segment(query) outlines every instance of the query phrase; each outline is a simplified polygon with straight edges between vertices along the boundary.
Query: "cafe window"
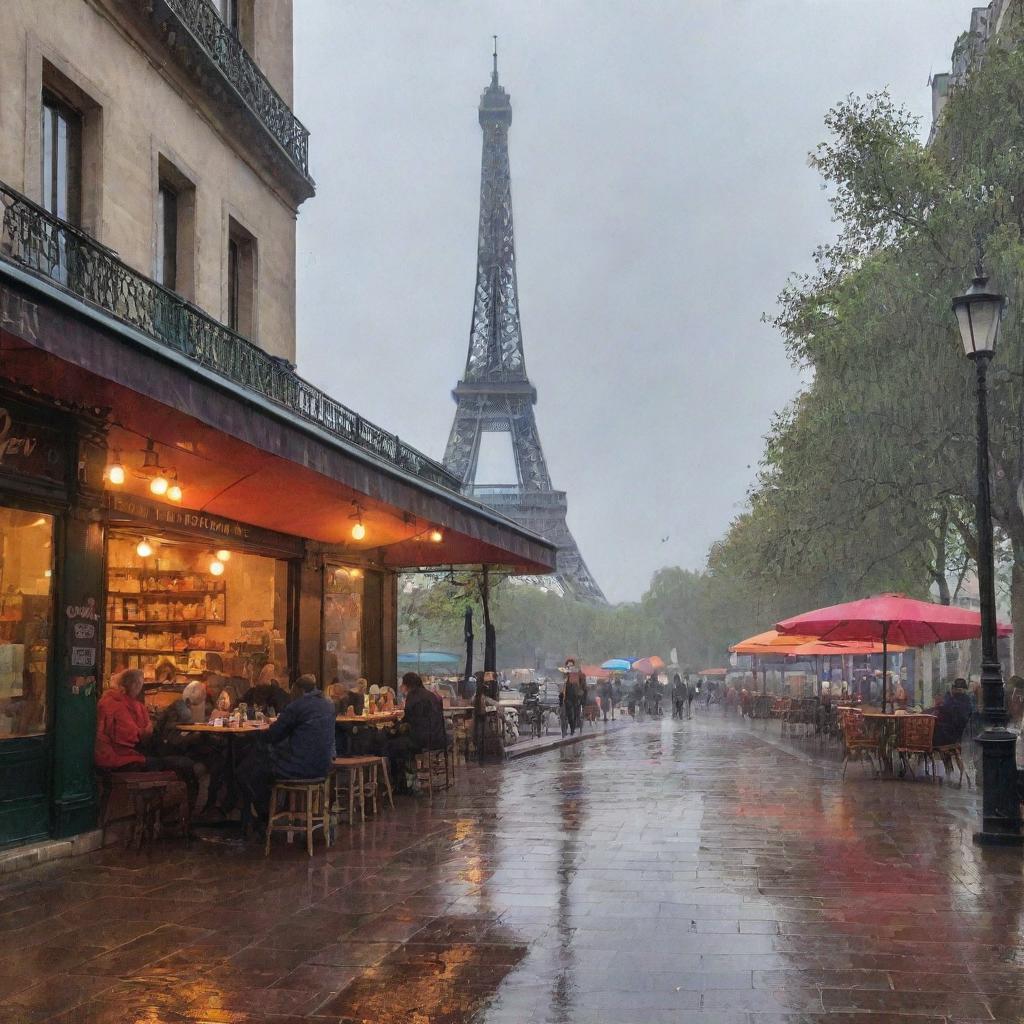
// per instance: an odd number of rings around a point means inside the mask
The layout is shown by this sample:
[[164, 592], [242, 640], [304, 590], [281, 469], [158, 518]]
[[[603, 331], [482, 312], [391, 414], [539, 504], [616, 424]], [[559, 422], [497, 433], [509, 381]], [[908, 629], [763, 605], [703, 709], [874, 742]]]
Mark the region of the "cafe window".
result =
[[358, 568], [327, 566], [325, 570], [325, 580], [323, 614], [323, 677], [325, 684], [352, 682], [362, 675], [362, 628], [364, 589], [363, 571]]
[[0, 507], [0, 738], [37, 735], [47, 731], [47, 684], [51, 650], [54, 520], [51, 516]]
[[182, 684], [211, 670], [236, 679], [240, 689], [269, 676], [287, 688], [291, 679], [287, 640], [288, 564], [283, 560], [232, 550], [215, 542], [194, 543], [171, 538], [116, 531], [109, 540], [106, 639], [106, 677], [124, 668], [141, 668], [147, 681]]

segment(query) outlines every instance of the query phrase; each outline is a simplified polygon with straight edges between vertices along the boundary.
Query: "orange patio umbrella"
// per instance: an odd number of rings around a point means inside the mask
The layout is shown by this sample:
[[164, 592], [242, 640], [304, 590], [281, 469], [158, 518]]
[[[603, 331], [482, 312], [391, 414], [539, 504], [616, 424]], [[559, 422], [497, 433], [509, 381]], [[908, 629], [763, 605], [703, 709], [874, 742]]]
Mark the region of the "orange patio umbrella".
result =
[[753, 655], [787, 655], [802, 644], [814, 642], [817, 638], [813, 636], [784, 636], [775, 630], [770, 630], [743, 640], [729, 648], [730, 653]]

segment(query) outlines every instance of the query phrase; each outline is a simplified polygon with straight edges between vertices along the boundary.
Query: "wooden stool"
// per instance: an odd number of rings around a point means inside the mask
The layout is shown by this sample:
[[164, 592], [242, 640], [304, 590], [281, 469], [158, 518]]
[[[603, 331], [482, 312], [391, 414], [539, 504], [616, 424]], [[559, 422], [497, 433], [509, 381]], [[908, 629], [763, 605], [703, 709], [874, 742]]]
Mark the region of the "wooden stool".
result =
[[381, 778], [390, 807], [394, 809], [393, 793], [389, 770], [389, 759], [385, 756], [378, 757], [381, 774]]
[[[366, 797], [370, 795], [373, 813], [377, 814], [377, 800], [378, 770], [382, 760], [386, 762], [385, 758], [367, 755], [335, 758], [333, 762], [334, 776], [332, 815], [337, 815], [340, 808], [344, 806], [342, 802], [347, 796], [348, 806], [348, 819], [350, 826], [354, 824], [355, 800], [359, 800], [360, 820], [365, 822], [366, 806]], [[390, 796], [390, 780], [387, 788]]]
[[425, 784], [431, 803], [434, 789], [445, 790], [451, 786], [448, 749], [442, 750], [424, 751], [414, 755], [414, 772], [417, 782], [422, 789]]
[[140, 849], [144, 843], [154, 841], [162, 831], [164, 812], [177, 807], [180, 829], [187, 842], [190, 826], [190, 812], [186, 787], [173, 771], [149, 772], [122, 772], [102, 770], [98, 772], [100, 788], [100, 805], [101, 845], [105, 844], [106, 827], [111, 821], [131, 817], [131, 822], [125, 842], [126, 847]]
[[[313, 835], [316, 830], [322, 830], [326, 845], [330, 846], [331, 841], [328, 812], [327, 778], [313, 779], [280, 779], [275, 781], [271, 795], [270, 812], [266, 833], [265, 856], [269, 855], [272, 834], [276, 831], [286, 831], [288, 843], [293, 841], [295, 832], [305, 831], [307, 851], [310, 857], [313, 853]], [[279, 799], [285, 797], [285, 807], [279, 807]]]

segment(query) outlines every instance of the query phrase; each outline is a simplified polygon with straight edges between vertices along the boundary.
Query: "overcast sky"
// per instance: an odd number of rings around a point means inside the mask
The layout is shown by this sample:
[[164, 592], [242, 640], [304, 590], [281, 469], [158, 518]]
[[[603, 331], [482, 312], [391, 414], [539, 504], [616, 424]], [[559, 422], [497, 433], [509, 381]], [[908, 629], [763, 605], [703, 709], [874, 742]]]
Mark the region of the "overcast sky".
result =
[[481, 138], [475, 110], [489, 77], [491, 33], [499, 34], [500, 77], [514, 105], [510, 146], [521, 312], [528, 371], [539, 393], [536, 415], [554, 485], [568, 492], [570, 526], [591, 569], [611, 601], [637, 599], [661, 565], [702, 568], [709, 547], [743, 505], [773, 413], [791, 399], [800, 383], [773, 331], [761, 323], [790, 271], [809, 269], [811, 250], [832, 233], [826, 200], [805, 156], [823, 136], [822, 116], [842, 96], [888, 87], [899, 101], [926, 116], [929, 72], [948, 69], [951, 45], [969, 21], [968, 0], [295, 0], [296, 113], [312, 131], [311, 162], [319, 193], [299, 213], [299, 370], [338, 398], [438, 459], [442, 456], [455, 409], [449, 393], [464, 369], [474, 288]]

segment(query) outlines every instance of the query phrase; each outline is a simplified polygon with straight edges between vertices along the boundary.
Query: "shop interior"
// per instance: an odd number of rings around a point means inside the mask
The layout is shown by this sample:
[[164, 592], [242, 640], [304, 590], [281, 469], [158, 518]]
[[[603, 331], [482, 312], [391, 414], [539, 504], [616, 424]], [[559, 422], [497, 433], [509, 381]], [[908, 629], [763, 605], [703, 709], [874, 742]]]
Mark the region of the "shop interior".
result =
[[291, 676], [288, 661], [288, 563], [284, 560], [220, 547], [207, 541], [199, 542], [114, 529], [109, 536], [107, 558], [106, 660], [108, 686], [112, 674], [126, 668], [142, 668], [147, 681], [180, 686], [210, 670], [255, 684], [269, 663], [273, 677], [284, 682]]
[[37, 735], [45, 732], [47, 715], [47, 684], [51, 642], [54, 520], [52, 516], [0, 507], [0, 737]]

